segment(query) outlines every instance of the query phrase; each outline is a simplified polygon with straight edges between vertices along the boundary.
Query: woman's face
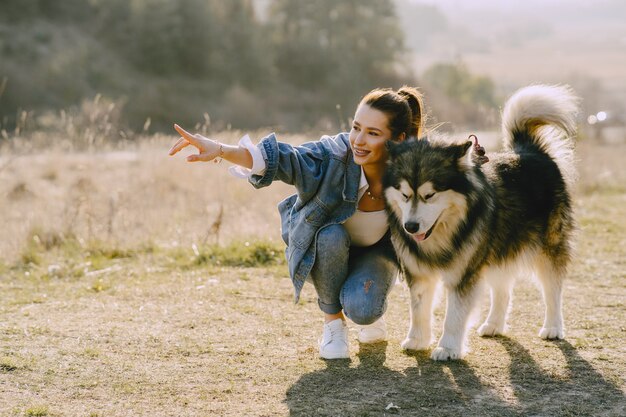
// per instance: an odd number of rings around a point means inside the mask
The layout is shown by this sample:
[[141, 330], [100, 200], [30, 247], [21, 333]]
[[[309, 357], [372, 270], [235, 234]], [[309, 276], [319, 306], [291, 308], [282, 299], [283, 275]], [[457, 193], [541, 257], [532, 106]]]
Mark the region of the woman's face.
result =
[[388, 156], [385, 144], [387, 140], [391, 139], [391, 132], [388, 126], [388, 119], [385, 113], [375, 109], [366, 104], [360, 104], [356, 111], [349, 137], [355, 163], [362, 166], [372, 164], [380, 164], [385, 162]]

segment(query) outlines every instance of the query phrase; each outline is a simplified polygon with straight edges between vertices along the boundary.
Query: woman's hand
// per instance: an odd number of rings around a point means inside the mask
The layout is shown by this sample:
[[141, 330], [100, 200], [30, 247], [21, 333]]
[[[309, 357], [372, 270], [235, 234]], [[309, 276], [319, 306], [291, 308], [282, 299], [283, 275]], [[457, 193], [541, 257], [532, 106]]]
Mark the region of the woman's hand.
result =
[[169, 151], [170, 156], [174, 155], [187, 146], [191, 145], [198, 149], [199, 154], [189, 155], [187, 158], [187, 162], [210, 161], [220, 156], [223, 151], [222, 146], [219, 142], [209, 139], [199, 134], [192, 134], [188, 132], [176, 124], [175, 123], [174, 128], [181, 136], [181, 137], [172, 147]]

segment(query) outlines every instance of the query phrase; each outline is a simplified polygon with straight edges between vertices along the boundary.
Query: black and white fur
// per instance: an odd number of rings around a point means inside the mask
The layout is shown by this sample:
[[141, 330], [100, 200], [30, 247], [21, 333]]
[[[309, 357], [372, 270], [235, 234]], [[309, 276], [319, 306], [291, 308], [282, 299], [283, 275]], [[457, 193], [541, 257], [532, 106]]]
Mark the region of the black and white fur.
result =
[[528, 267], [533, 271], [541, 285], [545, 306], [545, 321], [538, 335], [545, 339], [564, 338], [561, 306], [563, 281], [571, 254], [571, 243], [574, 226], [572, 213], [571, 190], [574, 179], [573, 148], [578, 100], [568, 87], [536, 85], [520, 89], [508, 100], [503, 111], [504, 152], [489, 155], [490, 161], [483, 165], [476, 164], [472, 154], [472, 142], [451, 145], [440, 139], [408, 140], [399, 144], [389, 143], [389, 164], [383, 180], [393, 242], [410, 292], [410, 329], [401, 347], [408, 350], [423, 350], [430, 346], [433, 300], [438, 280], [442, 281], [447, 294], [447, 306], [443, 333], [431, 356], [435, 360], [459, 359], [463, 356], [469, 317], [484, 282], [491, 289], [491, 307], [487, 318], [477, 331], [482, 336], [495, 336], [504, 332], [514, 278], [519, 267]]

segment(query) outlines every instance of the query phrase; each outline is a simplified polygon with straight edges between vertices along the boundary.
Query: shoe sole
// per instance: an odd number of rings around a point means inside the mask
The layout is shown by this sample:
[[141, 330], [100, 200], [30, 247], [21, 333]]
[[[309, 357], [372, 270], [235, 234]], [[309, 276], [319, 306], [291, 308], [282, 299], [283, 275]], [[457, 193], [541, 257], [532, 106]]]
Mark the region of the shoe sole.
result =
[[365, 344], [371, 344], [383, 342], [387, 341], [387, 338], [377, 338], [373, 339], [358, 339], [359, 342]]
[[360, 333], [359, 334], [357, 338], [357, 339], [360, 343], [369, 344], [387, 341], [387, 332], [383, 332], [385, 333], [377, 337], [369, 337], [365, 336]]
[[327, 360], [344, 359], [348, 359], [350, 358], [349, 354], [347, 355], [340, 354], [334, 355], [322, 356], [320, 353], [320, 358], [323, 359]]

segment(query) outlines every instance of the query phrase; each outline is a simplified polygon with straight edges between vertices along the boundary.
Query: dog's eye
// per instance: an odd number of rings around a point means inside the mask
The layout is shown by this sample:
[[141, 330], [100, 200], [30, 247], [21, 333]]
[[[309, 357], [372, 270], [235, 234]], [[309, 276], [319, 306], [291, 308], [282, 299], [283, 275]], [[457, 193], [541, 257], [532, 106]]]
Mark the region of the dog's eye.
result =
[[405, 203], [406, 202], [410, 199], [410, 196], [408, 196], [403, 193], [402, 194], [402, 195], [404, 199]]
[[436, 194], [434, 193], [431, 193], [427, 194], [424, 198], [424, 200], [428, 200], [434, 196]]

